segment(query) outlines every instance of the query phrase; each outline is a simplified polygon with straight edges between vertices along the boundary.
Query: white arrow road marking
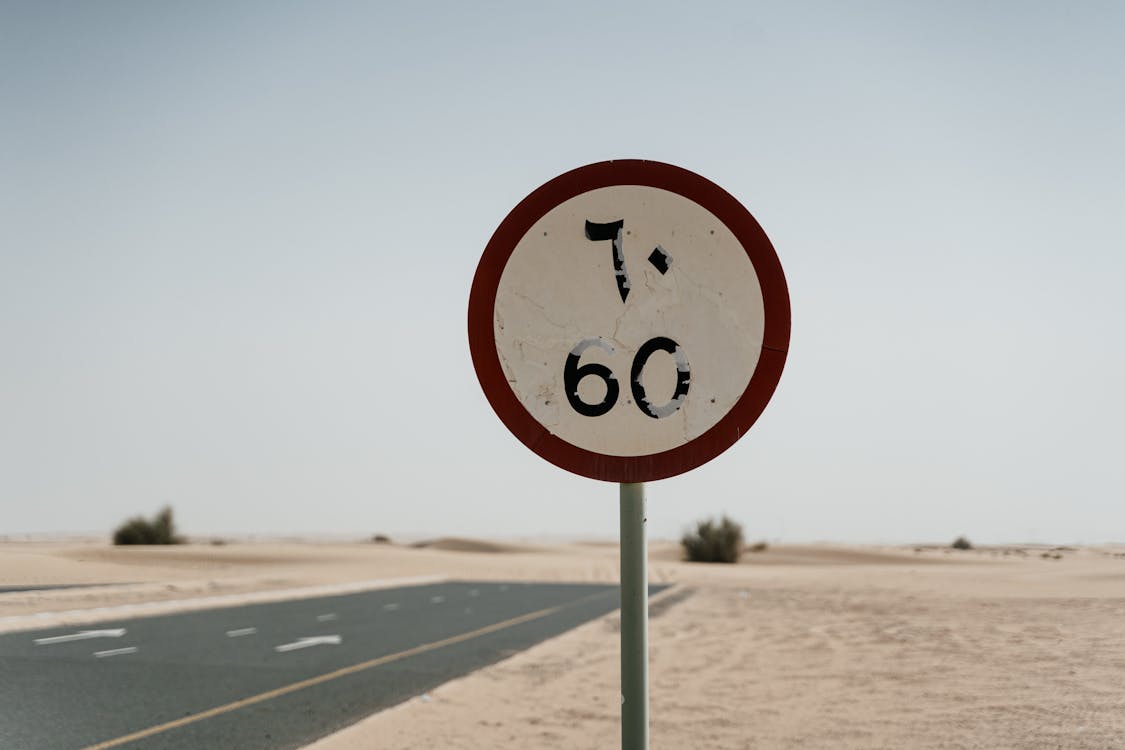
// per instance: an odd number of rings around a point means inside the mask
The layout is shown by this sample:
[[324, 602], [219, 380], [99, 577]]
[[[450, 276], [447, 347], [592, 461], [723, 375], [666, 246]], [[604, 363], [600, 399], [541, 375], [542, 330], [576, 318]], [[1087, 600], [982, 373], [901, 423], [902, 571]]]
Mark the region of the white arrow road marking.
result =
[[138, 647], [126, 647], [122, 648], [95, 652], [94, 655], [97, 658], [111, 657], [111, 656], [135, 653], [138, 651]]
[[258, 629], [252, 627], [245, 628], [226, 631], [226, 636], [232, 638], [256, 634]]
[[34, 643], [37, 645], [44, 645], [97, 638], [108, 637], [116, 638], [125, 635], [127, 629], [122, 628], [118, 629], [94, 630], [81, 631], [77, 633], [66, 635], [35, 639]]
[[296, 642], [280, 645], [275, 647], [275, 651], [280, 652], [286, 652], [321, 645], [339, 645], [342, 641], [341, 636], [337, 635], [329, 635], [325, 636], [309, 637], [299, 638]]
[[441, 596], [434, 596], [429, 600], [434, 604], [438, 604], [443, 602], [445, 597]]
[[339, 619], [335, 613], [329, 613], [327, 614], [318, 615], [316, 619], [318, 622], [322, 622], [333, 621]]

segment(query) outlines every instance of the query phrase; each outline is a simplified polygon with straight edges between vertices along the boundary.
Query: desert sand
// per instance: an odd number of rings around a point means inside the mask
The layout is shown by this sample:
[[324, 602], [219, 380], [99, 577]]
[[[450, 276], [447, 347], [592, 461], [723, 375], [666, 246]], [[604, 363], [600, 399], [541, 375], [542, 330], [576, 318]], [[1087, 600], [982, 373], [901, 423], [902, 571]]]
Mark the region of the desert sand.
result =
[[[650, 545], [650, 579], [676, 585], [654, 601], [650, 631], [652, 748], [1125, 748], [1125, 550], [1016, 548], [966, 551], [816, 545], [775, 547], [730, 566], [681, 563], [675, 543]], [[616, 581], [617, 547], [605, 544], [514, 544], [458, 539], [413, 546], [362, 544], [261, 543], [125, 549], [94, 542], [0, 542], [0, 586], [67, 585], [75, 588], [0, 593], [0, 631], [121, 617], [121, 607], [178, 609], [381, 586], [401, 577], [565, 581]], [[318, 750], [362, 748], [605, 748], [618, 746], [618, 619], [612, 614], [374, 716], [310, 746]]]

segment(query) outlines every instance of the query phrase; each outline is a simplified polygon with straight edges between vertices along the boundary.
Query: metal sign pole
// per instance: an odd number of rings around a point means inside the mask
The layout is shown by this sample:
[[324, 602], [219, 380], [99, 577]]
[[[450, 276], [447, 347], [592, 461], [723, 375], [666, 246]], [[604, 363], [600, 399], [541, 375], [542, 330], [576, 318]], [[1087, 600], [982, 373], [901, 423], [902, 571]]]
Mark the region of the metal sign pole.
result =
[[621, 726], [622, 750], [649, 750], [648, 694], [648, 583], [647, 579], [646, 510], [644, 483], [620, 483], [620, 563], [621, 619], [620, 639], [621, 661], [622, 722]]

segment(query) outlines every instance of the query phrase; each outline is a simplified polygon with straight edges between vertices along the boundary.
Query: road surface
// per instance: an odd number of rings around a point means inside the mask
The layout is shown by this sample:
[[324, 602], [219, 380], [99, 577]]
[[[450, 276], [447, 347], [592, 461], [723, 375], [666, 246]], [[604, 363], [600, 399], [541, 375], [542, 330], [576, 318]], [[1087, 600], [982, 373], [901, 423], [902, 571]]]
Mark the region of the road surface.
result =
[[0, 747], [5, 750], [212, 749], [296, 748], [367, 716], [618, 608], [618, 587], [602, 585], [450, 582], [437, 584], [98, 623], [94, 625], [0, 635]]

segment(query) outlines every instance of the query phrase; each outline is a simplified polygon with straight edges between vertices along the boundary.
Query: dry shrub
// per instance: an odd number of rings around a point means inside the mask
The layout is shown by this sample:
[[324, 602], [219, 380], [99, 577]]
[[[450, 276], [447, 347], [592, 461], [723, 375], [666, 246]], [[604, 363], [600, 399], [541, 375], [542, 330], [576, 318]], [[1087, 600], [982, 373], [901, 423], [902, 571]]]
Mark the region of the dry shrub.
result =
[[185, 540], [175, 532], [172, 508], [165, 506], [151, 521], [139, 516], [129, 519], [116, 529], [113, 536], [113, 544], [118, 545], [158, 545], [181, 544]]
[[697, 522], [695, 530], [684, 535], [681, 541], [687, 560], [695, 562], [712, 562], [733, 563], [737, 562], [743, 547], [743, 533], [741, 525], [724, 515], [718, 522], [708, 519]]
[[965, 550], [969, 550], [973, 549], [973, 546], [966, 536], [958, 536], [951, 544], [952, 549]]

